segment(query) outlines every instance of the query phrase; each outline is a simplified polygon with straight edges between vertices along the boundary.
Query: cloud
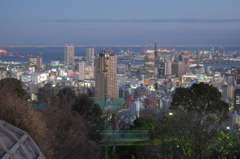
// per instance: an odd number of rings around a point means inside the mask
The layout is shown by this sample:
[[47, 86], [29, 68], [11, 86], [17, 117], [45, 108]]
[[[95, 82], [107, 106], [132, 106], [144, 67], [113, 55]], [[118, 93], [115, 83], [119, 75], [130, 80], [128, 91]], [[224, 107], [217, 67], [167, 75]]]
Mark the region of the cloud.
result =
[[178, 18], [180, 19], [51, 19], [41, 20], [44, 22], [52, 22], [67, 23], [71, 22], [82, 23], [87, 23], [91, 22], [100, 23], [227, 23], [236, 22], [240, 22], [240, 19], [200, 19], [188, 18], [184, 19]]

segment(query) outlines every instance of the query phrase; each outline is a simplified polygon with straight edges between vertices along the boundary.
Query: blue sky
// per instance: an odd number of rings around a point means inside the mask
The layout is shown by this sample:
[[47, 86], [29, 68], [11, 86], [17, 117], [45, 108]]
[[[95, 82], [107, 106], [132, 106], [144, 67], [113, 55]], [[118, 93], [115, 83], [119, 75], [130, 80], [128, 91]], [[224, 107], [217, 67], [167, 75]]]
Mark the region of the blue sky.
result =
[[199, 1], [191, 0], [125, 0], [118, 1], [114, 0], [43, 0], [39, 1], [21, 0], [0, 0], [0, 45], [60, 45], [71, 43], [75, 45], [109, 45], [117, 44], [122, 45], [133, 44], [137, 45], [150, 44], [157, 40], [160, 45], [227, 45], [240, 45], [240, 0], [203, 0]]

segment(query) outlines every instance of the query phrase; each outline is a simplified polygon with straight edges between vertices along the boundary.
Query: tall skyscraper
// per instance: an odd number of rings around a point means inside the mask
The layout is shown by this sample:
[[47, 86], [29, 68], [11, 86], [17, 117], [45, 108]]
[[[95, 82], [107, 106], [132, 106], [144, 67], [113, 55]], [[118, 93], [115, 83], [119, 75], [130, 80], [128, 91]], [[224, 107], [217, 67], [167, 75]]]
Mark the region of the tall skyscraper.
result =
[[162, 78], [166, 76], [167, 75], [171, 75], [172, 73], [172, 60], [168, 59], [166, 59], [163, 61], [158, 63], [158, 78]]
[[155, 78], [155, 74], [156, 66], [155, 68], [156, 62], [156, 60], [154, 55], [145, 55], [144, 60], [144, 75], [147, 79], [148, 78], [154, 79]]
[[116, 57], [112, 50], [107, 49], [102, 51], [98, 54], [98, 58], [96, 60], [96, 96], [99, 97], [107, 97], [105, 96], [112, 97], [119, 97], [119, 93], [117, 83], [117, 55]]
[[180, 62], [174, 62], [176, 61], [172, 62], [172, 75], [176, 75], [176, 77], [181, 77], [183, 74], [183, 62], [178, 61]]
[[190, 73], [190, 55], [188, 55], [182, 54], [180, 57], [181, 60], [183, 65], [183, 72], [184, 74], [189, 73]]
[[210, 52], [213, 56], [215, 53], [214, 47], [212, 47], [210, 48]]
[[69, 64], [73, 64], [74, 62], [74, 46], [71, 44], [66, 44], [65, 48], [64, 49], [64, 63], [65, 65]]
[[86, 50], [86, 57], [87, 61], [91, 62], [90, 63], [94, 62], [95, 56], [95, 51], [93, 47], [87, 47]]
[[218, 53], [219, 57], [224, 56], [225, 56], [225, 48], [223, 47], [219, 47], [218, 49]]

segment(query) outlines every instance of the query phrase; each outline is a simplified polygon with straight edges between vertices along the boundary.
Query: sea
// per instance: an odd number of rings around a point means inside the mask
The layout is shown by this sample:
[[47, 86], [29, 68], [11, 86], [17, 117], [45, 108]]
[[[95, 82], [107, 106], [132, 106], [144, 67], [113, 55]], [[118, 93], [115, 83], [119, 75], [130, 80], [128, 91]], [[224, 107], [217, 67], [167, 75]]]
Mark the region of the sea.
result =
[[[43, 63], [51, 63], [51, 61], [63, 61], [64, 53], [64, 47], [46, 47], [40, 46], [42, 47], [4, 47], [4, 49], [11, 53], [15, 54], [18, 53], [18, 55], [25, 56], [22, 58], [8, 57], [0, 58], [0, 59], [3, 63], [5, 61], [10, 62], [28, 62], [28, 55], [36, 55], [41, 54], [43, 59]], [[115, 52], [119, 52], [120, 50], [133, 52], [139, 52], [144, 49], [152, 49], [154, 48], [138, 47], [94, 47], [96, 53], [106, 48], [112, 49]], [[210, 47], [184, 47], [180, 46], [182, 47], [164, 47], [164, 49], [173, 49], [181, 51], [182, 50], [187, 50], [191, 51], [199, 49], [202, 50], [210, 50]], [[86, 56], [86, 47], [75, 47], [75, 56]], [[222, 64], [222, 68], [240, 67], [240, 63], [229, 63], [227, 64]], [[133, 65], [139, 65], [144, 63], [141, 61], [132, 61], [130, 62], [121, 62], [119, 63], [126, 64], [130, 63]], [[228, 51], [240, 50], [240, 47], [226, 47], [225, 50]], [[208, 63], [203, 65], [208, 66], [217, 67], [220, 65], [218, 64], [210, 64]]]

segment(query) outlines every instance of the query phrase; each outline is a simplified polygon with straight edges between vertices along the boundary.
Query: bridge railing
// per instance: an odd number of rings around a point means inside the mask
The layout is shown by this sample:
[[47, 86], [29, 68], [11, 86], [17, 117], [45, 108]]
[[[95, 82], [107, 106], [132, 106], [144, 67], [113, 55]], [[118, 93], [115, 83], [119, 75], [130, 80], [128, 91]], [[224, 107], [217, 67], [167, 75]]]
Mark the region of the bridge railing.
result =
[[[107, 112], [116, 110], [120, 108], [123, 108], [125, 106], [125, 102], [123, 98], [111, 97], [91, 97], [91, 98], [94, 102], [100, 106], [103, 111], [103, 112]], [[106, 98], [106, 102], [105, 100]]]
[[41, 109], [47, 109], [48, 104], [46, 103], [44, 104], [32, 104], [30, 105], [34, 108]]
[[131, 142], [144, 141], [148, 139], [148, 130], [103, 130], [101, 133], [103, 137], [102, 143], [103, 142]]

